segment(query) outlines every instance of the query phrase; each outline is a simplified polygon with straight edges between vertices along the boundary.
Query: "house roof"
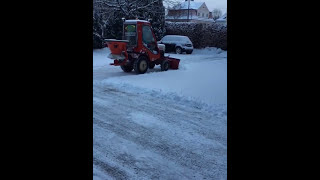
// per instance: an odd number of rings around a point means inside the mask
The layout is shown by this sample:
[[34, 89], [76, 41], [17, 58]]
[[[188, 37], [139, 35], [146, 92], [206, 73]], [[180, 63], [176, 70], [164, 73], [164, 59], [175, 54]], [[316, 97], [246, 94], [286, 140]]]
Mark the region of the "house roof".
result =
[[[190, 1], [190, 4], [189, 9], [196, 9], [196, 10], [200, 8], [204, 3], [205, 2], [198, 2]], [[185, 1], [181, 3], [181, 7], [177, 6], [173, 7], [176, 9], [188, 9], [188, 1]]]
[[[193, 17], [189, 17], [189, 20], [195, 20], [209, 22], [216, 22], [212, 19], [199, 17], [197, 16], [191, 16]], [[188, 17], [186, 16], [175, 17], [173, 16], [166, 16], [166, 19], [170, 20], [175, 19], [184, 20], [188, 19]]]
[[144, 22], [151, 23], [149, 21], [141, 20], [125, 20], [125, 22], [130, 23]]

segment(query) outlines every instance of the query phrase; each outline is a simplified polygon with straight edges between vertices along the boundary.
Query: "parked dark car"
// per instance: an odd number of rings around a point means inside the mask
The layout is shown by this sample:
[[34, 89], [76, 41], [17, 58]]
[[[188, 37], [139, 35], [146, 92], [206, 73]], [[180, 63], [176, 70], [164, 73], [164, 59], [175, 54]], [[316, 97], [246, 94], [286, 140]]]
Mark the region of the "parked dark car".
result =
[[186, 54], [191, 54], [193, 51], [193, 45], [191, 41], [187, 36], [171, 35], [166, 35], [157, 43], [162, 44], [164, 44], [166, 52], [174, 52], [178, 54], [182, 54], [184, 52], [188, 53]]

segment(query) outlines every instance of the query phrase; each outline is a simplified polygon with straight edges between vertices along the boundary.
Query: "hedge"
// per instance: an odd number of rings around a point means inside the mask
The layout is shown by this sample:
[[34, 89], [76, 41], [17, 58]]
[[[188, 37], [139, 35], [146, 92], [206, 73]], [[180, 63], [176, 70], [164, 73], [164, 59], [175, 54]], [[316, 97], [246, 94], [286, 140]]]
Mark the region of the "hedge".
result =
[[165, 23], [166, 35], [179, 35], [188, 36], [192, 42], [195, 49], [196, 48], [215, 47], [220, 48], [224, 50], [227, 50], [227, 27], [223, 25], [215, 23], [211, 24], [206, 24], [191, 22], [167, 22]]

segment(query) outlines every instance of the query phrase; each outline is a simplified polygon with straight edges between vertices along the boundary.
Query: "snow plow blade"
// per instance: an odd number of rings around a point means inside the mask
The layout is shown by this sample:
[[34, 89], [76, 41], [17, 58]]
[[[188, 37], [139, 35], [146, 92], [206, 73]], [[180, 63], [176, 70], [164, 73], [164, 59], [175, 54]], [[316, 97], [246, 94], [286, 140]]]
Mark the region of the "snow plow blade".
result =
[[179, 69], [179, 67], [180, 59], [173, 58], [169, 57], [165, 57], [165, 60], [169, 61], [170, 69]]

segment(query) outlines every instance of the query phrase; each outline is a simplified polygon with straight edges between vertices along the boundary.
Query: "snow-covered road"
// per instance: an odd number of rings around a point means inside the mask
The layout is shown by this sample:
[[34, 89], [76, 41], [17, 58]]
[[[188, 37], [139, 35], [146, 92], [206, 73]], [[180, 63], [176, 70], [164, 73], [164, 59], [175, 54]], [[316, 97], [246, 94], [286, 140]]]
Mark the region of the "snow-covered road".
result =
[[[191, 55], [170, 55], [181, 59], [181, 70], [173, 70], [165, 72], [161, 72], [156, 68], [143, 75], [136, 75], [132, 73], [125, 73], [118, 67], [108, 66], [111, 60], [107, 60], [108, 49], [93, 51], [94, 66], [93, 75], [93, 167], [94, 179], [201, 179], [227, 179], [227, 128], [226, 91], [226, 76], [226, 52], [219, 53], [197, 50]], [[204, 74], [194, 75], [199, 67], [204, 67]], [[193, 82], [189, 79], [194, 76], [201, 78], [201, 82]], [[208, 92], [212, 94], [201, 95]], [[211, 78], [203, 78], [208, 76]]]

